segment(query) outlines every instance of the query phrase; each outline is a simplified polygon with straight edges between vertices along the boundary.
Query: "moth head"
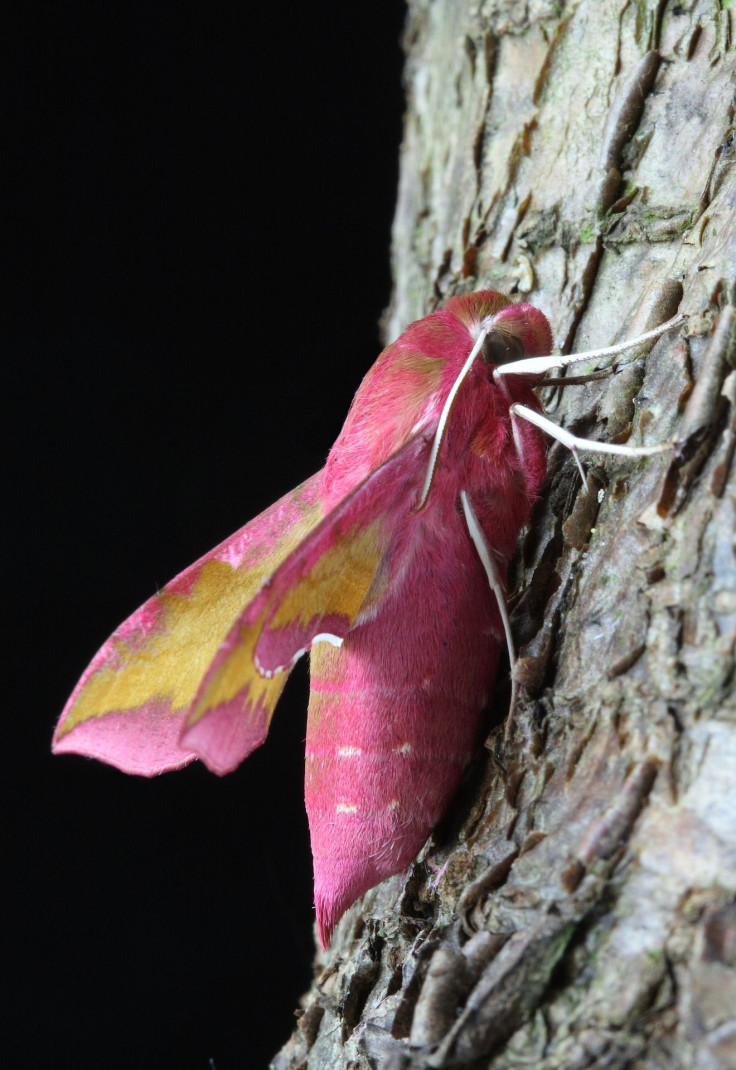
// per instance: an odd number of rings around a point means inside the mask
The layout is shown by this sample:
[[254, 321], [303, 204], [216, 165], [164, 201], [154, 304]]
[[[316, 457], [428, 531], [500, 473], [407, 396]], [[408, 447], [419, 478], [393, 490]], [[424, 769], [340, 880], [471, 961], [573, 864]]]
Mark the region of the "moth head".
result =
[[485, 362], [496, 365], [504, 364], [527, 357], [547, 355], [552, 352], [552, 339], [551, 330], [547, 319], [540, 310], [529, 304], [513, 304], [509, 302], [506, 306], [485, 319], [482, 324], [489, 329], [481, 351]]
[[489, 332], [484, 338], [480, 353], [481, 359], [486, 363], [494, 366], [511, 362], [522, 359], [526, 356], [522, 339], [516, 335], [501, 328], [491, 326]]
[[507, 295], [491, 290], [481, 290], [467, 295], [451, 298], [445, 307], [466, 325], [473, 340], [477, 340], [482, 327], [488, 330], [480, 355], [486, 364], [493, 365], [504, 364], [527, 357], [547, 355], [552, 352], [552, 336], [548, 321], [543, 313], [533, 306], [525, 303], [515, 304]]

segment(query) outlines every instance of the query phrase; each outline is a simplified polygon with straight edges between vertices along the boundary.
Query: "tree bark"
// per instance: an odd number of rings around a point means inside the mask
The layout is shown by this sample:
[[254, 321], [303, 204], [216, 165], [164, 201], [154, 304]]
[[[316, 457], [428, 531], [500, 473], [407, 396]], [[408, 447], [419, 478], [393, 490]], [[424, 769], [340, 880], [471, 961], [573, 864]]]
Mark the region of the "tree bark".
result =
[[728, 2], [410, 0], [406, 36], [408, 100], [393, 248], [395, 291], [385, 324], [388, 339], [452, 294], [489, 286], [519, 296], [546, 312], [561, 351], [583, 350], [642, 332], [680, 310], [690, 315], [684, 331], [617, 362], [618, 374], [546, 395], [549, 414], [581, 435], [634, 443], [679, 439], [676, 458], [590, 461], [586, 491], [566, 450], [552, 446], [547, 489], [519, 549], [512, 604], [521, 694], [507, 732], [499, 717], [451, 812], [410, 871], [372, 890], [345, 915], [305, 997], [295, 1033], [271, 1065], [285, 1068], [564, 1068], [736, 1068], [736, 700], [734, 686], [736, 619], [736, 480], [732, 464], [736, 431], [736, 255], [732, 19]]

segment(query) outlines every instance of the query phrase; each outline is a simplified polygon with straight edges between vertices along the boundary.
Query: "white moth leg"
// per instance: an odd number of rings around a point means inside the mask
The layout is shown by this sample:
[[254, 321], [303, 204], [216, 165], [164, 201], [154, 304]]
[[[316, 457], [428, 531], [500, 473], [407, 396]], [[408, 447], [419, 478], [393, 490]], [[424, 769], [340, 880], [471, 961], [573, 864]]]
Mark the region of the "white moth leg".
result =
[[585, 492], [587, 493], [589, 488], [588, 486], [587, 475], [581, 461], [577, 450], [573, 448], [571, 450], [573, 458], [575, 462], [579, 472]]
[[523, 359], [500, 365], [494, 371], [494, 378], [509, 375], [540, 375], [549, 371], [563, 368], [571, 364], [585, 360], [596, 360], [616, 355], [658, 338], [664, 333], [681, 325], [688, 318], [684, 315], [678, 315], [638, 337], [610, 346], [575, 354], [543, 356]]
[[523, 405], [514, 403], [510, 408], [510, 412], [514, 415], [519, 416], [538, 427], [560, 442], [574, 452], [578, 450], [600, 453], [634, 457], [647, 456], [674, 451], [675, 447], [675, 442], [662, 443], [654, 445], [637, 447], [580, 438], [537, 412]]
[[475, 546], [487, 577], [489, 585], [496, 598], [505, 634], [511, 669], [511, 679], [512, 687], [509, 713], [513, 712], [517, 696], [517, 685], [514, 674], [516, 655], [506, 601], [505, 592], [502, 581], [493, 558], [493, 554], [468, 497], [467, 492], [463, 490], [459, 494], [467, 527], [472, 541]]
[[443, 407], [438, 424], [433, 443], [426, 475], [419, 502], [414, 512], [420, 512], [426, 504], [432, 485], [437, 459], [446, 429], [449, 416], [459, 388], [469, 372], [481, 348], [490, 329], [490, 325], [483, 325], [469, 356], [453, 384]]

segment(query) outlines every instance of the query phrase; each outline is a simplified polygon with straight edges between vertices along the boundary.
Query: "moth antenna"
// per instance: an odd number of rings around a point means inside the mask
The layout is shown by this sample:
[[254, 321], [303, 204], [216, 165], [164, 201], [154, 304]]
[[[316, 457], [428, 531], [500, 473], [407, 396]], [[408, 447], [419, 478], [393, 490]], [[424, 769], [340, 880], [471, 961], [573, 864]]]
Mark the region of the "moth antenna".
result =
[[577, 450], [633, 457], [647, 456], [674, 451], [677, 443], [671, 442], [637, 447], [580, 438], [529, 407], [519, 404], [513, 404], [509, 410], [512, 415], [521, 417], [539, 428], [569, 448], [577, 460]]
[[611, 346], [568, 355], [555, 355], [527, 358], [498, 366], [494, 371], [493, 376], [543, 374], [548, 371], [563, 368], [571, 364], [585, 360], [595, 360], [616, 355], [658, 338], [663, 334], [683, 324], [688, 318], [685, 314], [680, 314], [651, 330], [635, 338], [621, 342]]
[[469, 372], [478, 354], [489, 331], [489, 326], [482, 326], [477, 339], [466, 361], [454, 382], [444, 404], [438, 424], [433, 443], [425, 479], [419, 502], [414, 511], [416, 513], [420, 512], [426, 504], [431, 488], [436, 468], [437, 460], [445, 433], [450, 413], [454, 403], [459, 388]]
[[461, 490], [460, 498], [466, 523], [471, 539], [475, 546], [487, 577], [489, 585], [496, 598], [505, 634], [511, 669], [511, 696], [509, 714], [513, 711], [517, 700], [518, 687], [514, 674], [516, 659], [514, 643], [506, 601], [505, 590], [483, 530], [474, 511], [466, 490]]
[[584, 385], [594, 381], [598, 381], [611, 376], [616, 368], [616, 365], [612, 365], [606, 368], [583, 374], [574, 376], [547, 377], [539, 384], [539, 388], [548, 386], [561, 387], [572, 385]]

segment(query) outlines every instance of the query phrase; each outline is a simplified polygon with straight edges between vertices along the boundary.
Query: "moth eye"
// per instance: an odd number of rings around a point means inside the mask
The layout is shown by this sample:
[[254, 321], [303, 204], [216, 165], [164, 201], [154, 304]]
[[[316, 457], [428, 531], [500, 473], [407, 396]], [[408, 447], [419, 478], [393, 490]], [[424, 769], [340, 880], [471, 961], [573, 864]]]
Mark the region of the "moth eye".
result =
[[498, 331], [491, 331], [486, 337], [482, 346], [482, 354], [484, 361], [490, 364], [499, 365], [522, 359], [524, 355], [523, 345], [520, 339], [514, 335], [508, 334]]

